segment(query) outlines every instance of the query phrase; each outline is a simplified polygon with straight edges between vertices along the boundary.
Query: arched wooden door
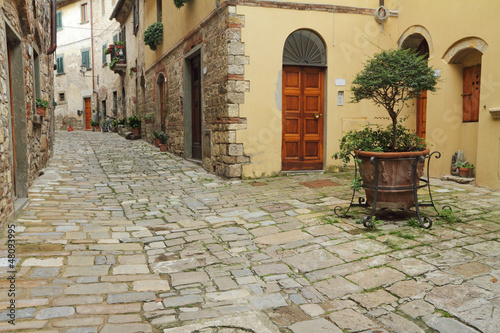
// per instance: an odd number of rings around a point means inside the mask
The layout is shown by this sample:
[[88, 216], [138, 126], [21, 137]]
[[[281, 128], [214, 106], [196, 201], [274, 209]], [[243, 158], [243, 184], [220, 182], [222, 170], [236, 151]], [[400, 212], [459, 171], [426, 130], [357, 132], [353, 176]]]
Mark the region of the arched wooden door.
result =
[[323, 42], [317, 34], [309, 30], [297, 30], [288, 37], [284, 46], [283, 56], [282, 101], [282, 171], [309, 170], [322, 170], [324, 165], [323, 154], [324, 124], [324, 87], [326, 60], [326, 50]]

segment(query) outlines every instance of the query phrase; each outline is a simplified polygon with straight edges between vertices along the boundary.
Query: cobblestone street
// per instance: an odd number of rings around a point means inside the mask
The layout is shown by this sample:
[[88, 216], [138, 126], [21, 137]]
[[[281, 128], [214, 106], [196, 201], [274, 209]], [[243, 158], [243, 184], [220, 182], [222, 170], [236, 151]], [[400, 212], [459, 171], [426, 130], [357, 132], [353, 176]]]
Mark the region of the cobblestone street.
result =
[[[84, 132], [57, 132], [54, 153], [44, 173], [30, 189], [29, 204], [12, 224], [16, 227], [2, 229], [0, 331], [91, 333], [96, 332], [232, 333], [441, 332], [500, 332], [500, 192], [432, 179], [433, 195], [437, 206], [450, 205], [461, 223], [435, 219], [430, 231], [413, 226], [412, 214], [380, 217], [383, 223], [370, 231], [355, 222], [365, 214], [357, 210], [352, 218], [334, 218], [333, 209], [338, 205], [347, 206], [351, 197], [349, 173], [299, 173], [286, 176], [233, 181], [222, 179], [206, 172], [198, 165], [159, 150], [142, 140], [128, 141], [114, 133]], [[10, 280], [7, 240], [10, 230], [15, 230], [16, 273], [14, 283]], [[12, 319], [10, 305], [15, 304], [15, 326], [8, 322]], [[8, 293], [15, 286], [15, 298]], [[436, 213], [427, 208], [425, 214]]]

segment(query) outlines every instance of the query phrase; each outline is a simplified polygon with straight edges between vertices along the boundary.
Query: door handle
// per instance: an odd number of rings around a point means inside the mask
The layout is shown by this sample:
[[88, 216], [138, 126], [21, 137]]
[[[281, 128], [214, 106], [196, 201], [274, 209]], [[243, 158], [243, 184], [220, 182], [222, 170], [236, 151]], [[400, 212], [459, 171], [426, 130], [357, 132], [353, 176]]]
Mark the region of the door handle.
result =
[[321, 114], [317, 113], [315, 113], [314, 116], [317, 120], [320, 116], [323, 116]]

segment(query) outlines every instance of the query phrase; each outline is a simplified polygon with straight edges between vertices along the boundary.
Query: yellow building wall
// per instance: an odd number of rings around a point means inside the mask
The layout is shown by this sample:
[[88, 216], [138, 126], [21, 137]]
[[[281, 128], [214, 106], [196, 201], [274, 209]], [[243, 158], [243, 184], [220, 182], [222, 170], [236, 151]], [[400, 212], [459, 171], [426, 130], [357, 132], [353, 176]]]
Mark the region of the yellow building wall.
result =
[[[431, 162], [431, 174], [436, 177], [450, 173], [451, 156], [459, 149], [463, 151], [465, 158], [476, 165], [476, 184], [500, 190], [500, 120], [493, 120], [488, 110], [490, 108], [500, 107], [500, 67], [498, 61], [500, 54], [500, 38], [492, 26], [496, 20], [496, 15], [500, 10], [500, 1], [470, 2], [440, 1], [422, 1], [400, 0], [398, 4], [399, 17], [397, 21], [398, 29], [398, 38], [411, 26], [420, 25], [426, 28], [432, 40], [433, 49], [428, 63], [441, 71], [441, 81], [436, 92], [428, 95], [427, 116], [427, 141], [432, 144], [431, 149], [440, 151], [443, 155], [441, 159]], [[479, 122], [471, 123], [462, 123], [462, 117], [463, 67], [475, 65], [479, 60], [482, 64]], [[476, 37], [485, 41], [488, 46], [482, 57], [472, 55], [462, 64], [448, 64], [443, 58], [449, 48], [456, 42], [466, 37]]]
[[[179, 9], [176, 8], [172, 0], [162, 0], [162, 22], [164, 27], [163, 34], [163, 42], [157, 47], [156, 51], [152, 51], [148, 46], [145, 46], [146, 50], [145, 55], [145, 64], [146, 68], [168, 51], [179, 41], [192, 30], [216, 8], [215, 1], [195, 1], [189, 2]], [[157, 21], [157, 8], [156, 1], [145, 1], [145, 28]]]
[[[303, 11], [256, 7], [237, 6], [237, 14], [245, 16], [245, 25], [242, 29], [242, 40], [245, 44], [245, 53], [250, 59], [250, 64], [245, 67], [245, 80], [250, 80], [250, 92], [245, 93], [245, 103], [240, 106], [240, 116], [247, 118], [247, 130], [237, 131], [237, 141], [244, 144], [245, 152], [251, 159], [251, 164], [243, 166], [243, 176], [254, 177], [281, 172], [281, 154], [282, 126], [281, 109], [282, 89], [281, 84], [283, 47], [286, 39], [293, 32], [299, 29], [311, 29], [324, 39], [327, 53], [327, 63], [325, 91], [324, 132], [324, 159], [327, 167], [336, 163], [331, 157], [338, 149], [338, 143], [344, 130], [348, 130], [370, 122], [387, 122], [374, 117], [386, 117], [386, 112], [373, 106], [369, 101], [356, 104], [349, 103], [350, 96], [349, 87], [354, 76], [361, 68], [363, 62], [372, 54], [383, 49], [394, 48], [396, 44], [393, 36], [396, 34], [395, 18], [390, 18], [381, 31], [379, 25], [371, 15], [345, 14], [314, 11]], [[344, 91], [344, 106], [337, 106], [337, 91]], [[369, 5], [374, 9], [378, 7], [378, 1], [359, 1], [360, 6]], [[346, 79], [346, 86], [335, 86], [335, 79]]]

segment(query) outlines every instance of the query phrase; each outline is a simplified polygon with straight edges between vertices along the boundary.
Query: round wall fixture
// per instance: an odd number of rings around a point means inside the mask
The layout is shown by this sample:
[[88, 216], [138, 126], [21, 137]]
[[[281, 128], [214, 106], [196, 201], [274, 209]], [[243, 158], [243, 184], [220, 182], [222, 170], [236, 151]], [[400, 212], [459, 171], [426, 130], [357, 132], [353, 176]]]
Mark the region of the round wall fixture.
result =
[[380, 23], [381, 23], [387, 20], [389, 16], [389, 10], [384, 6], [380, 6], [375, 10], [374, 15], [375, 19]]

